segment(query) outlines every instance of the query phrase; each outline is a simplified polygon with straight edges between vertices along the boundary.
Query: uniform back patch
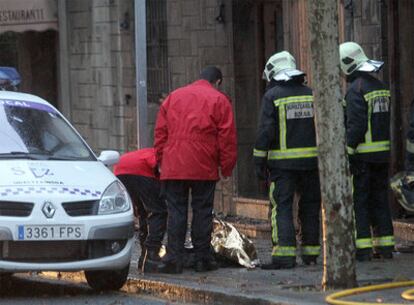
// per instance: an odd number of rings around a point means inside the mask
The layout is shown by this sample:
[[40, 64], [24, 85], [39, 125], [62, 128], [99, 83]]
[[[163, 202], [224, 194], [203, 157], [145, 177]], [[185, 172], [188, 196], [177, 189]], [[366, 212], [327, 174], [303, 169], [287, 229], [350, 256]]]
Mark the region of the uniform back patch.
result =
[[372, 100], [372, 105], [373, 113], [378, 113], [389, 112], [390, 101], [389, 97], [388, 97], [380, 96], [382, 97], [377, 97]]
[[298, 119], [313, 118], [314, 114], [313, 109], [313, 104], [310, 102], [302, 102], [298, 103], [292, 103], [286, 104], [286, 118], [287, 120], [292, 119]]

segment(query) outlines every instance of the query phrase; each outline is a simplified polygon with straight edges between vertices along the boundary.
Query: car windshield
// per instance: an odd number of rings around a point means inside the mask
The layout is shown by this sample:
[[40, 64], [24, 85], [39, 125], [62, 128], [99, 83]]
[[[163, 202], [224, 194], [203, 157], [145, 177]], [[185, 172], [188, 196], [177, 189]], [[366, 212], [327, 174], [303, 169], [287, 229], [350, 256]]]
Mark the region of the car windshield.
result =
[[0, 137], [1, 141], [0, 150], [0, 159], [23, 159], [56, 160], [95, 160], [95, 158], [90, 150], [84, 143], [80, 137], [55, 109], [46, 104], [35, 103], [35, 102], [0, 99]]

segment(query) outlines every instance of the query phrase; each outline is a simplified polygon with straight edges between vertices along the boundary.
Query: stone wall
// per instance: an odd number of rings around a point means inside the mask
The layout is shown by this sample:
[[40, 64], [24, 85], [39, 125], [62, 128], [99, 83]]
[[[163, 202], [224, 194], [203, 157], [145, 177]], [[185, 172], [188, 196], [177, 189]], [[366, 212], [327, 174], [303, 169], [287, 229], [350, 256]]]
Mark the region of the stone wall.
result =
[[[106, 149], [113, 149], [121, 151], [136, 149], [136, 102], [135, 79], [134, 38], [133, 25], [131, 12], [133, 12], [133, 1], [111, 0], [72, 0], [67, 2], [69, 59], [71, 106], [71, 114], [72, 122], [82, 135], [96, 152]], [[121, 23], [126, 21], [130, 24], [128, 28], [125, 23], [121, 27]]]
[[[230, 95], [233, 93], [233, 64], [232, 41], [231, 1], [213, 0], [168, 0], [167, 5], [168, 39], [168, 60], [171, 83], [171, 89], [174, 89], [190, 82], [198, 78], [199, 73], [202, 68], [208, 65], [216, 65], [222, 70], [224, 75], [223, 90]], [[220, 4], [224, 3], [224, 24], [216, 20], [220, 13]]]
[[[209, 65], [215, 65], [222, 70], [224, 78], [221, 89], [233, 99], [234, 95], [233, 39], [232, 10], [230, 0], [167, 0], [168, 70], [171, 90], [187, 84], [197, 79], [202, 68]], [[229, 181], [226, 185], [218, 184], [215, 199], [215, 205], [216, 211], [222, 211], [230, 214], [234, 208], [232, 203], [233, 191], [233, 181]], [[223, 19], [217, 18], [219, 15]]]
[[[71, 116], [72, 122], [91, 146], [97, 153], [105, 149], [114, 149], [121, 152], [136, 149], [136, 134], [137, 130], [136, 109], [134, 26], [134, 2], [130, 0], [72, 0], [67, 2], [69, 56]], [[157, 97], [197, 79], [200, 71], [206, 65], [217, 65], [224, 73], [223, 92], [234, 98], [234, 86], [232, 42], [231, 0], [158, 0], [147, 4], [148, 66], [148, 124], [147, 135], [151, 146], [153, 139], [153, 130], [158, 110]], [[218, 210], [228, 212], [232, 209], [233, 180], [224, 185], [218, 184], [215, 204]], [[220, 15], [220, 8], [224, 20], [215, 19]], [[129, 26], [125, 27], [126, 20]]]
[[380, 60], [386, 62], [380, 76], [384, 81], [388, 82], [388, 71], [387, 32], [387, 11], [382, 1], [375, 1], [371, 0], [367, 1], [349, 0], [344, 2], [345, 10], [345, 41], [354, 41], [360, 44], [369, 58]]

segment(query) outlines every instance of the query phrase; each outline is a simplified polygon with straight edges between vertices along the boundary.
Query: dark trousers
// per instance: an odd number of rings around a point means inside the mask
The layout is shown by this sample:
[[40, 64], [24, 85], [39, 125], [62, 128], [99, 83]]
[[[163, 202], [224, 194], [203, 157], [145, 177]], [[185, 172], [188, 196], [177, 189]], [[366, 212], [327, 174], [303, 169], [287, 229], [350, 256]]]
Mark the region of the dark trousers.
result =
[[394, 244], [392, 220], [388, 200], [388, 163], [368, 163], [360, 161], [355, 161], [351, 163], [351, 169], [353, 176], [353, 185], [354, 189], [353, 193], [356, 228], [356, 239], [357, 253], [371, 252], [373, 245], [380, 251], [392, 251]]
[[187, 227], [188, 205], [189, 195], [191, 191], [191, 203], [193, 214], [191, 230], [192, 241], [194, 249], [195, 259], [201, 259], [211, 255], [210, 250], [212, 227], [214, 195], [216, 181], [173, 180], [164, 181], [163, 191], [167, 203], [168, 213], [168, 226], [167, 231], [168, 237], [167, 254], [166, 261], [169, 261], [181, 263], [184, 255], [184, 244]]
[[300, 223], [302, 248], [302, 255], [316, 256], [320, 254], [320, 244], [319, 240], [320, 222], [320, 209], [321, 203], [319, 178], [317, 170], [286, 170], [279, 169], [272, 171], [273, 180], [270, 189], [271, 213], [271, 220], [273, 249], [272, 258], [284, 258], [291, 257], [293, 260], [296, 255], [296, 233], [294, 225], [293, 208], [295, 193], [298, 197], [298, 219]]
[[160, 197], [160, 182], [157, 180], [149, 177], [130, 175], [119, 175], [118, 177], [126, 188], [132, 200], [138, 215], [139, 221], [139, 235], [141, 247], [144, 248], [155, 251], [159, 251], [166, 230], [167, 220], [167, 209], [165, 201]]

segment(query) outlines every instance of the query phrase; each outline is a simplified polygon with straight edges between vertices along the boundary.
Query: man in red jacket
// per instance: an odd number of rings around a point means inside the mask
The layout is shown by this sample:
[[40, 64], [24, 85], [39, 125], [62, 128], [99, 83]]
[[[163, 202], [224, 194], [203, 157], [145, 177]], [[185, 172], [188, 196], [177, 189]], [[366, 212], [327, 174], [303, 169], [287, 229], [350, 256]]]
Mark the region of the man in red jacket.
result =
[[160, 198], [160, 185], [155, 155], [155, 150], [151, 147], [138, 150], [121, 155], [120, 161], [114, 168], [114, 173], [125, 186], [132, 200], [139, 218], [139, 236], [141, 248], [141, 255], [138, 262], [138, 268], [146, 272], [157, 272], [158, 264], [160, 260], [159, 253], [162, 240], [166, 231], [167, 213], [166, 202]]
[[167, 254], [158, 270], [165, 273], [181, 273], [182, 269], [187, 218], [188, 201], [190, 190], [193, 214], [191, 231], [196, 263], [194, 267], [197, 272], [218, 269], [210, 250], [215, 185], [219, 177], [230, 177], [235, 164], [237, 151], [236, 132], [231, 103], [227, 97], [217, 89], [222, 81], [222, 73], [217, 67], [207, 67], [200, 73], [200, 79], [191, 84], [173, 91], [166, 99], [161, 106], [158, 115], [155, 130], [155, 146], [157, 161], [160, 166], [161, 178], [163, 185], [163, 192], [167, 202], [168, 212], [168, 235]]

